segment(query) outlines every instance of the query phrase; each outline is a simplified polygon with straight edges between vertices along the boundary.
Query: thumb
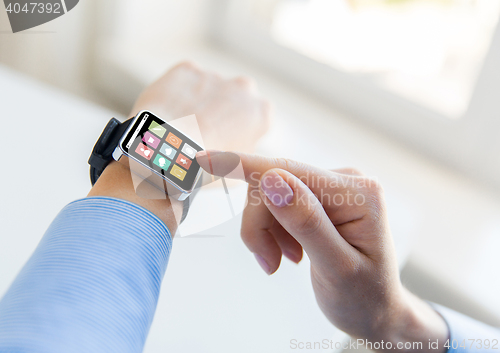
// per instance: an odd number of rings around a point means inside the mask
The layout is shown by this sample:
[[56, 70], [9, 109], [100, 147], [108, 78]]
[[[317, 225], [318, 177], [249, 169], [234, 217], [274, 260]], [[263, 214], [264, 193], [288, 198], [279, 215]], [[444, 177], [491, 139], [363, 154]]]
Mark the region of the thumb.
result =
[[260, 181], [260, 189], [262, 197], [273, 216], [283, 227], [286, 231], [300, 243], [312, 261], [329, 262], [341, 262], [352, 259], [352, 246], [343, 239], [327, 215], [318, 199], [307, 186], [298, 178], [289, 172], [281, 169], [271, 169], [264, 174]]

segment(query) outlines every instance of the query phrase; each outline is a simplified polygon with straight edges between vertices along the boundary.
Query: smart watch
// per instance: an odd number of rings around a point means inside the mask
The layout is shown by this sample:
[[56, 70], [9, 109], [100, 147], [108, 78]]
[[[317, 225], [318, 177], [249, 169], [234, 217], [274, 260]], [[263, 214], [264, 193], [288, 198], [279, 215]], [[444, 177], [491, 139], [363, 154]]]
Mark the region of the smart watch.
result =
[[131, 165], [131, 171], [159, 189], [164, 191], [171, 197], [189, 204], [186, 202], [200, 180], [202, 169], [195, 159], [196, 152], [204, 150], [201, 146], [183, 133], [151, 112], [145, 110], [140, 112], [134, 117], [122, 123], [114, 118], [110, 120], [96, 143], [89, 159], [91, 182], [93, 186], [105, 168], [113, 160], [118, 161], [124, 155], [128, 157]]

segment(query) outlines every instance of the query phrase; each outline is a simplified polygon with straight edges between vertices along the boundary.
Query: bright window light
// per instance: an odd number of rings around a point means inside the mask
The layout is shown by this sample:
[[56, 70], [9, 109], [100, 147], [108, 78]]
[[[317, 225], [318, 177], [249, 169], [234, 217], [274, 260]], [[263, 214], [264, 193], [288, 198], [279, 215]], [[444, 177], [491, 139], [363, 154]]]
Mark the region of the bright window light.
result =
[[271, 29], [272, 36], [280, 44], [295, 50], [317, 61], [346, 72], [365, 76], [389, 90], [452, 118], [460, 117], [466, 110], [483, 60], [488, 50], [490, 41], [499, 17], [500, 0], [305, 0], [281, 0], [274, 8]]

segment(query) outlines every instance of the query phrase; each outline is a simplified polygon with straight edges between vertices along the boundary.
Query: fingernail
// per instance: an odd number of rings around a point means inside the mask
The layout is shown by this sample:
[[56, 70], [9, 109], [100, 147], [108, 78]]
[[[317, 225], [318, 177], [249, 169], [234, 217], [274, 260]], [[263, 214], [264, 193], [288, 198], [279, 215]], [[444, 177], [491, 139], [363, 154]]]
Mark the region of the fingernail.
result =
[[202, 158], [207, 156], [207, 151], [203, 150], [204, 151], [199, 151], [196, 153], [196, 157], [198, 157]]
[[213, 150], [210, 149], [206, 150], [205, 150], [197, 152], [197, 155], [203, 156], [210, 155], [208, 156], [212, 157], [226, 152], [218, 150]]
[[290, 204], [293, 197], [293, 191], [290, 187], [280, 175], [274, 171], [270, 171], [265, 174], [261, 180], [261, 186], [262, 190], [274, 206], [279, 207], [283, 207]]
[[257, 261], [261, 267], [266, 273], [266, 274], [270, 275], [271, 273], [271, 272], [270, 268], [268, 264], [263, 257], [258, 254], [254, 253], [254, 255]]
[[224, 151], [214, 150], [203, 150], [196, 153], [196, 157], [198, 157], [202, 158], [207, 157], [207, 156], [211, 158], [219, 155], [225, 153]]

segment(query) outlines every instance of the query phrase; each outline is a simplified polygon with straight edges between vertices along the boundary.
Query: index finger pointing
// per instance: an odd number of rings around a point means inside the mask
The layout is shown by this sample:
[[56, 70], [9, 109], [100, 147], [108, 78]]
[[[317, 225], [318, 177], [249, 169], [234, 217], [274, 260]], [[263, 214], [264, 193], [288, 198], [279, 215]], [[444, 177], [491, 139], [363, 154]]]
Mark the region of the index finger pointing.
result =
[[[314, 192], [334, 186], [338, 189], [351, 190], [357, 188], [351, 180], [356, 176], [337, 173], [319, 168], [303, 163], [283, 158], [272, 158], [249, 154], [230, 152], [225, 152], [209, 150], [197, 152], [196, 158], [201, 167], [209, 173], [216, 176], [225, 177], [232, 179], [240, 179], [245, 181], [254, 186], [259, 186], [261, 176], [270, 169], [276, 168], [286, 170], [298, 178], [303, 182]], [[241, 164], [242, 170], [236, 171]]]

